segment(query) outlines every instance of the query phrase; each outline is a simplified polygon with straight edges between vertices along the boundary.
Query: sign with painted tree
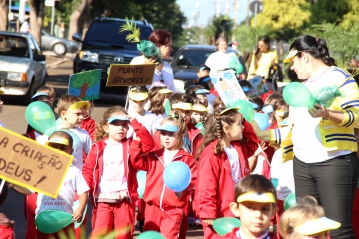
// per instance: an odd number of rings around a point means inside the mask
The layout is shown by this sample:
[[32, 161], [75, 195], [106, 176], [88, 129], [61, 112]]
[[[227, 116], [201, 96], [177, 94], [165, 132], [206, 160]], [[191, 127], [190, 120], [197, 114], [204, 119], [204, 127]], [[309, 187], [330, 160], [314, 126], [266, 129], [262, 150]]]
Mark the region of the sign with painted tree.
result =
[[77, 96], [83, 100], [90, 100], [99, 99], [100, 90], [101, 76], [101, 70], [97, 69], [93, 70], [76, 73], [71, 75], [69, 80], [68, 93], [69, 94]]

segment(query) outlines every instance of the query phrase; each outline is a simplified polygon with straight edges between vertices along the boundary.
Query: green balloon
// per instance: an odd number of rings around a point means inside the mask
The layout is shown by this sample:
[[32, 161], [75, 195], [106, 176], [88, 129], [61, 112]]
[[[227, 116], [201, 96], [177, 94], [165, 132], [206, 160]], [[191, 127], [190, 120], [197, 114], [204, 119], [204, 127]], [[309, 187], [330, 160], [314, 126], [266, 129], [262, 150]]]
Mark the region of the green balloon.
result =
[[295, 205], [296, 203], [296, 196], [294, 192], [293, 192], [287, 196], [284, 202], [284, 209], [286, 210]]
[[37, 227], [38, 230], [44, 233], [49, 234], [57, 232], [71, 224], [73, 221], [72, 215], [68, 213], [60, 211], [54, 210], [43, 210], [36, 218], [35, 223]]
[[214, 220], [213, 223], [213, 227], [217, 234], [221, 236], [224, 236], [230, 232], [235, 228], [237, 228], [241, 226], [241, 223], [239, 219], [231, 217], [222, 217], [224, 218], [219, 218]]
[[249, 122], [253, 122], [252, 121], [254, 117], [254, 110], [252, 106], [248, 101], [244, 100], [236, 100], [231, 107], [236, 108], [236, 107], [241, 108], [237, 111], [242, 114], [245, 119]]
[[168, 99], [165, 104], [165, 112], [168, 117], [170, 115], [171, 105], [170, 107], [170, 102]]
[[305, 107], [309, 108], [313, 107], [316, 101], [316, 100], [312, 94], [304, 84], [297, 82], [292, 82], [285, 86], [283, 93], [283, 94], [284, 99], [288, 105], [295, 107]]
[[201, 130], [201, 134], [204, 135], [205, 133], [205, 129], [202, 122], [198, 122], [195, 126], [197, 129]]
[[55, 119], [53, 111], [50, 106], [43, 102], [39, 101], [35, 101], [28, 105], [25, 112], [25, 116], [28, 123], [32, 128], [39, 132], [43, 134], [49, 135], [56, 130], [56, 126]]
[[236, 65], [235, 70], [236, 68], [236, 73], [238, 74], [242, 73], [243, 69], [242, 63], [241, 65], [240, 63]]
[[139, 239], [165, 239], [165, 237], [158, 232], [156, 231], [147, 231], [142, 233], [136, 238]]

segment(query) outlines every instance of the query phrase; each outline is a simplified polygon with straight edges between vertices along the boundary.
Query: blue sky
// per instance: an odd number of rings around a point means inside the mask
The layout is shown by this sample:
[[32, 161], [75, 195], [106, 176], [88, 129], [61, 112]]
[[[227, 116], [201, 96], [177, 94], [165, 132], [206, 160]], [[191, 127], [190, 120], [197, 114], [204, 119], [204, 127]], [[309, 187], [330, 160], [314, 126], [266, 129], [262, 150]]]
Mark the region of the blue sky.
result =
[[[209, 20], [212, 16], [216, 14], [216, 10], [217, 2], [219, 2], [219, 10], [221, 14], [225, 13], [226, 2], [228, 2], [228, 13], [229, 17], [233, 19], [234, 12], [233, 9], [234, 4], [234, 0], [177, 0], [181, 10], [184, 14], [190, 21], [193, 27], [194, 22], [198, 26], [204, 27], [208, 24]], [[237, 16], [237, 24], [244, 20], [246, 16], [247, 6], [248, 0], [237, 0], [238, 7], [236, 12]], [[196, 22], [193, 21], [194, 17], [198, 13], [198, 18]], [[197, 5], [197, 10], [196, 8]]]

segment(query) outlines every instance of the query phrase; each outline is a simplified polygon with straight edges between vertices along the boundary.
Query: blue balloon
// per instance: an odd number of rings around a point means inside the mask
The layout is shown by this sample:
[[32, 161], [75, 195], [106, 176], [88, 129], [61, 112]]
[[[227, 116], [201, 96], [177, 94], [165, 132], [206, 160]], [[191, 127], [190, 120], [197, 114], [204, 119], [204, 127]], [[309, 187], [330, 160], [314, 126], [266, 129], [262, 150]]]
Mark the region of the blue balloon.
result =
[[163, 179], [166, 186], [171, 190], [175, 192], [181, 192], [187, 188], [190, 183], [191, 179], [191, 172], [188, 166], [188, 165], [183, 162], [177, 161], [173, 162], [172, 162], [168, 165], [166, 167], [163, 174]]
[[269, 123], [268, 118], [266, 115], [266, 114], [259, 113], [255, 113], [253, 119], [255, 120], [259, 127], [262, 131], [265, 130], [269, 127]]
[[138, 186], [137, 191], [139, 195], [139, 198], [142, 199], [144, 194], [146, 182], [146, 178], [147, 172], [145, 171], [138, 171], [136, 175], [137, 181], [138, 182]]

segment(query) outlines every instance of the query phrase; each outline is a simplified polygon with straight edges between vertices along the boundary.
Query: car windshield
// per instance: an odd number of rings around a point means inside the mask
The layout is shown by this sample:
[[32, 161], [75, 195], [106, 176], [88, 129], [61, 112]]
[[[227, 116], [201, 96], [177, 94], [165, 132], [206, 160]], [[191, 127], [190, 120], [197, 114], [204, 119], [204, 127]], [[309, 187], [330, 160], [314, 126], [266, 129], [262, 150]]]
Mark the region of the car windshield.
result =
[[[125, 32], [119, 33], [119, 30], [123, 22], [110, 22], [107, 21], [103, 22], [93, 22], [88, 32], [87, 32], [85, 41], [93, 42], [103, 42], [108, 43], [112, 45], [114, 45], [129, 44], [125, 37], [131, 32]], [[148, 27], [139, 27], [140, 29], [140, 39], [148, 39], [150, 34], [152, 33], [152, 29]]]
[[195, 49], [190, 49], [182, 51], [174, 65], [175, 68], [185, 68], [196, 69], [201, 65], [205, 63], [209, 55], [211, 55], [214, 51], [209, 50]]
[[26, 38], [17, 36], [1, 35], [0, 36], [0, 55], [11, 56], [26, 58], [29, 58], [29, 49], [28, 44]]

